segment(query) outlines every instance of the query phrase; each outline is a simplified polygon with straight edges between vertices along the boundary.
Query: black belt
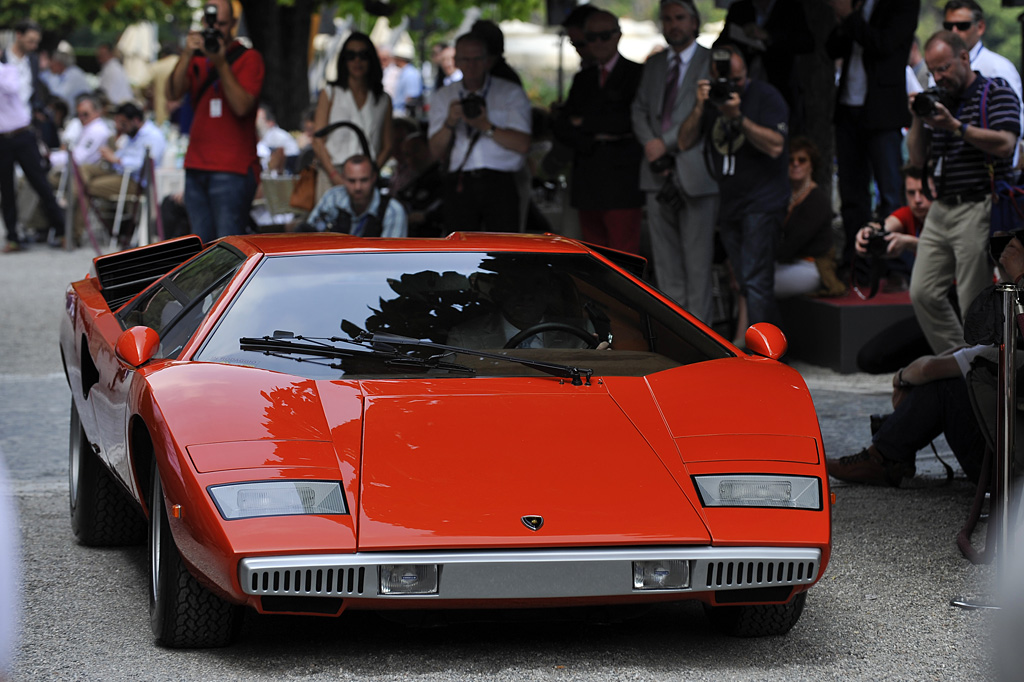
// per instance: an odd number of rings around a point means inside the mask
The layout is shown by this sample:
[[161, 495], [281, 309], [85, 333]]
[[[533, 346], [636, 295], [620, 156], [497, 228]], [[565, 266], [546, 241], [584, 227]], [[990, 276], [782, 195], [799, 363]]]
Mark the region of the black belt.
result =
[[983, 201], [991, 195], [990, 190], [979, 190], [975, 191], [942, 195], [937, 200], [942, 203], [949, 206], [955, 206], [967, 203], [971, 203]]
[[483, 169], [464, 170], [460, 172], [464, 177], [471, 178], [482, 178], [508, 176], [514, 175], [514, 173], [510, 171], [502, 171], [491, 169], [481, 168]]
[[12, 138], [17, 136], [27, 131], [31, 131], [33, 126], [30, 125], [7, 132], [0, 132], [0, 136], [7, 138]]

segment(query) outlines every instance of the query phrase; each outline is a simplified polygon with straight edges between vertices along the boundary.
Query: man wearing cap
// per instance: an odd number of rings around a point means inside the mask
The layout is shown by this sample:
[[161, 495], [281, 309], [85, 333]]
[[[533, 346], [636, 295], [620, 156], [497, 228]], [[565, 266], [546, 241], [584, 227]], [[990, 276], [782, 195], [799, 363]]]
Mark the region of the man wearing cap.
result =
[[[660, 289], [701, 320], [710, 322], [712, 306], [712, 275], [714, 232], [718, 185], [705, 166], [703, 139], [687, 150], [680, 150], [677, 142], [679, 127], [695, 106], [698, 80], [708, 78], [711, 51], [695, 43], [701, 22], [697, 10], [689, 0], [662, 0], [659, 14], [663, 34], [670, 48], [654, 55], [644, 65], [641, 81], [632, 105], [632, 128], [644, 151], [640, 167], [640, 188], [645, 192], [650, 240], [656, 279]], [[665, 201], [674, 185], [678, 186], [682, 201]]]
[[617, 48], [621, 34], [617, 17], [606, 10], [595, 10], [586, 21], [584, 35], [593, 63], [575, 76], [567, 101], [552, 127], [555, 138], [573, 150], [573, 166], [570, 184], [570, 204], [578, 210], [582, 237], [585, 241], [639, 254], [643, 196], [639, 188], [639, 166], [643, 152], [631, 129], [631, 106], [643, 67], [619, 54]]
[[399, 70], [393, 102], [393, 117], [414, 116], [422, 104], [423, 93], [424, 87], [421, 72], [412, 64], [413, 54], [412, 46], [400, 43], [394, 48], [393, 57]]

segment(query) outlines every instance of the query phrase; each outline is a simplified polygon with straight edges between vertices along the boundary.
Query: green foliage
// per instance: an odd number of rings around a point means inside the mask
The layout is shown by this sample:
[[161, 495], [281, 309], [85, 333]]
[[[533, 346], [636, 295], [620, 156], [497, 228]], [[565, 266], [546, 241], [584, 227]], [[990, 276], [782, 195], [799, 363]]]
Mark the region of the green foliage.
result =
[[7, 0], [0, 4], [0, 26], [8, 27], [26, 17], [34, 19], [48, 32], [53, 32], [59, 37], [63, 37], [75, 29], [87, 28], [97, 32], [118, 31], [133, 23], [146, 20], [156, 21], [160, 24], [170, 21], [187, 26], [190, 14], [188, 3], [177, 0]]

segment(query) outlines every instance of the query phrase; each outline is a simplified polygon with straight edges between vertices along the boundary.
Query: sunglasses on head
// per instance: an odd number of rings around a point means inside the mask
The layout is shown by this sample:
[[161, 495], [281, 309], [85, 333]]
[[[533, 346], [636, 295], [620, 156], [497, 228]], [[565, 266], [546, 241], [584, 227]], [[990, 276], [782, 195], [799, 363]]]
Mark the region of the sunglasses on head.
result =
[[355, 51], [347, 50], [342, 53], [346, 61], [351, 61], [357, 59], [364, 61], [369, 61], [371, 54], [369, 49]]
[[955, 29], [959, 31], [967, 31], [974, 23], [973, 21], [969, 21], [949, 22], [944, 21], [942, 25], [945, 30], [951, 31]]
[[605, 30], [607, 31], [591, 32], [587, 32], [583, 35], [587, 43], [600, 42], [604, 42], [609, 40], [619, 32], [616, 30]]

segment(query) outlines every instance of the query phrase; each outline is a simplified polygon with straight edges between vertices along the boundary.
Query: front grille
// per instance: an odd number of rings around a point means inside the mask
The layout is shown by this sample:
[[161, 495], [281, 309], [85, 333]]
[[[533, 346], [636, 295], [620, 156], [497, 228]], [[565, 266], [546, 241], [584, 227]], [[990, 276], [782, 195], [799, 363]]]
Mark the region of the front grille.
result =
[[249, 593], [259, 595], [345, 596], [363, 596], [366, 573], [365, 567], [338, 568], [334, 567], [320, 567], [322, 568], [282, 569], [272, 569], [252, 571], [249, 577]]
[[746, 588], [779, 585], [799, 585], [813, 582], [817, 573], [817, 564], [813, 561], [766, 561], [754, 560], [746, 561], [737, 560], [733, 561], [707, 561], [706, 569], [697, 575], [703, 575], [705, 589], [742, 589]]

